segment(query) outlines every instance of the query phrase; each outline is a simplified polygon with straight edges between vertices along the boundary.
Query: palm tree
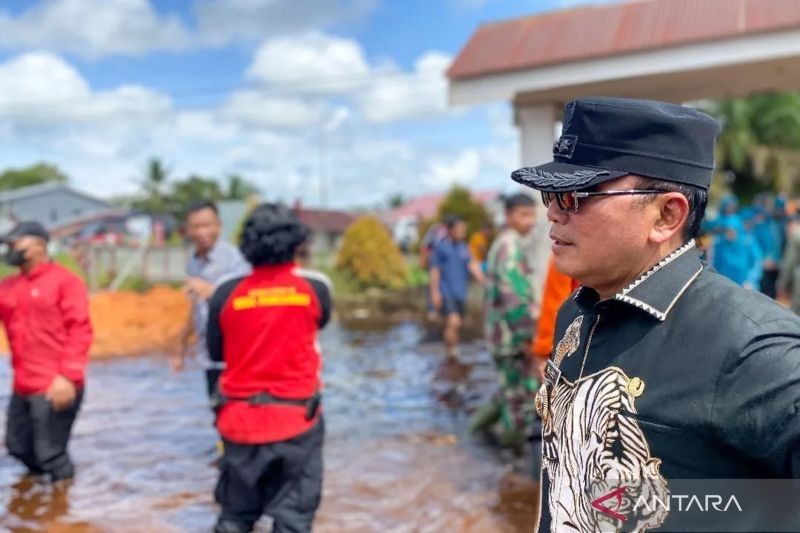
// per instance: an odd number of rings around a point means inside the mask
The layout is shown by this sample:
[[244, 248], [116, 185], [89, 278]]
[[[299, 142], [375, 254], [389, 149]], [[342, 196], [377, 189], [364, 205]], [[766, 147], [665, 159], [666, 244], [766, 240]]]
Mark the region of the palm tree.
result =
[[140, 201], [136, 202], [136, 206], [149, 212], [156, 213], [164, 213], [166, 208], [165, 194], [164, 189], [167, 183], [169, 171], [161, 160], [156, 157], [149, 159], [146, 165], [144, 178], [142, 182], [143, 197]]
[[168, 178], [168, 171], [163, 163], [159, 158], [153, 157], [147, 162], [145, 182], [145, 187], [148, 193], [153, 194], [161, 194], [163, 185], [165, 184]]
[[715, 103], [709, 111], [721, 120], [723, 128], [718, 139], [717, 150], [718, 166], [740, 173], [747, 170], [750, 162], [750, 151], [757, 143], [752, 122], [753, 107], [748, 100], [729, 100]]
[[788, 161], [795, 162], [797, 152], [800, 148], [800, 93], [759, 93], [743, 99], [716, 102], [708, 110], [721, 120], [723, 126], [717, 145], [717, 167], [724, 171], [732, 171], [736, 178], [731, 187], [736, 194], [747, 198], [765, 189], [780, 190], [790, 186], [794, 176], [786, 177], [782, 171], [790, 166]]

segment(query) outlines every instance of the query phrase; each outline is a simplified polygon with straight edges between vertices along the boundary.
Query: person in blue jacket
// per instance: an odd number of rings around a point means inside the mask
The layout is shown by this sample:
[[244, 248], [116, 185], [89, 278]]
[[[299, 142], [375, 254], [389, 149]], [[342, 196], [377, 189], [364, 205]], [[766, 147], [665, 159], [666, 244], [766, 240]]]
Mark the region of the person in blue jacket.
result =
[[760, 288], [762, 273], [762, 254], [753, 234], [747, 230], [744, 219], [738, 211], [738, 202], [732, 196], [728, 196], [720, 203], [720, 215], [713, 227], [716, 235], [713, 258], [713, 266], [721, 274], [746, 288], [755, 289]]

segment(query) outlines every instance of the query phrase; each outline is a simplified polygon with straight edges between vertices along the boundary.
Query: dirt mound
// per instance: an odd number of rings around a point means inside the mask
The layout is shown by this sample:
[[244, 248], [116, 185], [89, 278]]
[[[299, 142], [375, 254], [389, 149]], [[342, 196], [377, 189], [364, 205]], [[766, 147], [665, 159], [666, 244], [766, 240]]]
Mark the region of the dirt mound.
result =
[[[97, 358], [139, 354], [171, 350], [176, 347], [182, 330], [189, 319], [190, 305], [188, 300], [181, 290], [159, 285], [144, 293], [138, 293], [126, 291], [108, 292], [100, 292], [91, 296], [90, 311], [94, 334], [94, 341], [89, 354]], [[0, 351], [7, 352], [7, 341], [2, 330], [0, 337]]]

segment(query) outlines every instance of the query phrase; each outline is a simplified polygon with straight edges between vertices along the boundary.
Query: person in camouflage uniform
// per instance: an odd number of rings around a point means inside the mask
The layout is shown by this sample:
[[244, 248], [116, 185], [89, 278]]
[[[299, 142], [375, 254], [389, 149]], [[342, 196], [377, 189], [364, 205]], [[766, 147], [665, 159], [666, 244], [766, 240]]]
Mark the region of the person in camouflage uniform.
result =
[[520, 447], [524, 441], [532, 436], [535, 417], [533, 399], [538, 386], [531, 364], [530, 348], [535, 329], [534, 310], [534, 290], [532, 286], [532, 270], [523, 247], [522, 238], [530, 232], [535, 223], [535, 205], [533, 199], [525, 194], [516, 194], [507, 198], [505, 202], [506, 225], [489, 250], [487, 262], [487, 278], [485, 320], [485, 334], [488, 345], [496, 363], [499, 380], [499, 391], [492, 403], [481, 411], [474, 420], [474, 429], [496, 425], [498, 439], [503, 446]]

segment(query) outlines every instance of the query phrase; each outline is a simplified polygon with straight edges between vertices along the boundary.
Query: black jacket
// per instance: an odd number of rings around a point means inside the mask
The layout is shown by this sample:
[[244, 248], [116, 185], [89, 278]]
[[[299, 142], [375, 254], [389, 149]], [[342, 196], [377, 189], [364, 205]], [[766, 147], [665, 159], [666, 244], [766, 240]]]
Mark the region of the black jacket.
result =
[[800, 319], [762, 295], [741, 288], [703, 265], [693, 241], [670, 255], [612, 299], [600, 302], [596, 291], [582, 286], [562, 307], [557, 318], [554, 353], [549, 378], [536, 403], [544, 418], [541, 531], [555, 531], [571, 525], [581, 529], [597, 529], [587, 521], [594, 512], [588, 492], [591, 481], [610, 477], [658, 479], [667, 487], [670, 479], [800, 478]]

